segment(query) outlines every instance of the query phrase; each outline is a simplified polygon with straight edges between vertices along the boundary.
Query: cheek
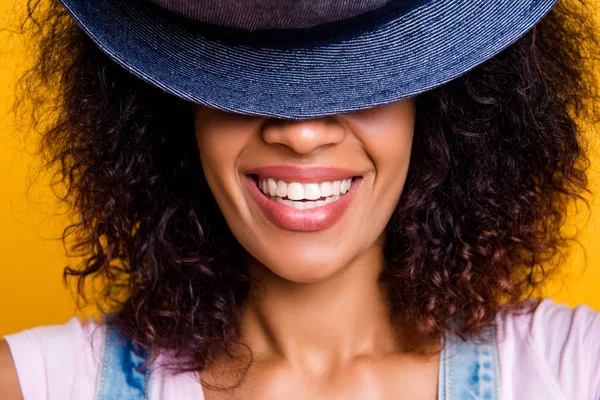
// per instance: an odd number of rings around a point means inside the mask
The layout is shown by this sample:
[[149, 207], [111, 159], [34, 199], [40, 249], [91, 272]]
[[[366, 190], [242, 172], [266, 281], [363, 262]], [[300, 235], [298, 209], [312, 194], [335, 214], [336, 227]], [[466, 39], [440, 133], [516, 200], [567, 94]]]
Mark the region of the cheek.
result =
[[402, 193], [408, 172], [410, 161], [413, 133], [412, 129], [406, 128], [407, 129], [395, 131], [395, 135], [383, 135], [380, 143], [372, 143], [374, 150], [371, 152], [375, 166], [376, 171], [371, 201], [373, 213], [371, 217], [379, 222], [378, 226], [382, 229], [384, 229], [396, 208]]
[[206, 161], [209, 167], [217, 166], [224, 163], [229, 164], [234, 163], [236, 159], [250, 138], [254, 129], [253, 121], [250, 117], [237, 115], [203, 107], [197, 106], [195, 110], [195, 120], [194, 120], [197, 143], [202, 161]]
[[227, 146], [227, 135], [220, 135], [214, 132], [199, 132], [197, 135], [197, 142], [202, 165], [204, 172], [207, 178], [224, 174], [228, 166], [232, 165], [235, 161], [237, 150], [234, 146], [231, 145]]
[[414, 102], [409, 99], [376, 108], [365, 114], [359, 115], [355, 123], [357, 131], [360, 132], [360, 140], [375, 167], [375, 179], [374, 183], [377, 197], [388, 196], [398, 198], [404, 184], [408, 171], [412, 147], [414, 132], [415, 115]]
[[247, 141], [248, 135], [247, 131], [234, 122], [228, 121], [211, 113], [202, 113], [196, 117], [196, 138], [202, 166], [206, 180], [217, 202], [225, 213], [231, 202], [232, 193], [238, 185], [236, 173], [236, 165]]
[[222, 186], [228, 167], [231, 163], [231, 160], [234, 155], [228, 153], [231, 148], [227, 149], [222, 142], [223, 135], [219, 135], [214, 132], [202, 131], [197, 132], [197, 142], [202, 166], [207, 182], [218, 201], [219, 194], [223, 192]]
[[385, 180], [388, 184], [400, 190], [403, 185], [407, 175], [409, 166], [412, 147], [413, 133], [413, 127], [406, 127], [406, 129], [397, 131], [395, 135], [389, 135], [384, 142], [386, 144], [380, 143], [376, 144], [378, 150], [374, 150], [373, 156], [375, 161], [376, 168], [380, 177]]
[[225, 129], [217, 124], [208, 119], [198, 117], [196, 120], [196, 137], [200, 155], [203, 166], [205, 162], [208, 170], [212, 170], [213, 168], [225, 163], [229, 163], [237, 151], [236, 146], [237, 141], [234, 140], [235, 130]]

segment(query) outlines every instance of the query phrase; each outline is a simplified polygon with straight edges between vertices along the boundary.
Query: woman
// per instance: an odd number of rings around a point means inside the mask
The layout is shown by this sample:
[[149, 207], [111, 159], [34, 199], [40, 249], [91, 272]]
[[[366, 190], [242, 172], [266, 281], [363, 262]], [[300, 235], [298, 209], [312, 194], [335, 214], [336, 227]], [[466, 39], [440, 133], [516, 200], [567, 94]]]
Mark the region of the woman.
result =
[[[550, 273], [558, 271], [569, 238], [561, 231], [568, 207], [585, 193], [587, 164], [581, 126], [597, 122], [593, 56], [585, 58], [585, 43], [598, 43], [586, 5], [569, 2], [511, 0], [506, 2], [413, 1], [222, 1], [56, 0], [32, 15], [39, 43], [38, 64], [22, 79], [24, 93], [44, 125], [43, 148], [49, 167], [55, 167], [79, 221], [64, 232], [76, 234], [74, 248], [85, 255], [82, 266], [65, 269], [65, 276], [78, 278], [82, 297], [85, 282], [92, 278], [104, 318], [37, 328], [7, 336], [0, 350], [0, 382], [6, 399], [596, 399], [600, 398], [600, 316], [585, 305], [572, 309], [535, 296]], [[40, 88], [53, 87], [54, 99]]]

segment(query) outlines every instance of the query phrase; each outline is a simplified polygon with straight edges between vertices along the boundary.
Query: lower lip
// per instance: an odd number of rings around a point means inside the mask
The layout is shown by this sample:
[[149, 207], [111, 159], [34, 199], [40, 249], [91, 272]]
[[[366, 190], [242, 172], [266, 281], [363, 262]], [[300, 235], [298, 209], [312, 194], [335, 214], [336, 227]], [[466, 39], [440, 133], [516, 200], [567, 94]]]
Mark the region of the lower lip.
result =
[[256, 181], [253, 177], [246, 176], [246, 181], [255, 200], [267, 218], [273, 223], [283, 229], [294, 231], [317, 231], [326, 229], [334, 225], [345, 213], [359, 188], [362, 179], [358, 178], [353, 180], [350, 190], [336, 201], [321, 206], [306, 210], [299, 210], [269, 199], [258, 189]]

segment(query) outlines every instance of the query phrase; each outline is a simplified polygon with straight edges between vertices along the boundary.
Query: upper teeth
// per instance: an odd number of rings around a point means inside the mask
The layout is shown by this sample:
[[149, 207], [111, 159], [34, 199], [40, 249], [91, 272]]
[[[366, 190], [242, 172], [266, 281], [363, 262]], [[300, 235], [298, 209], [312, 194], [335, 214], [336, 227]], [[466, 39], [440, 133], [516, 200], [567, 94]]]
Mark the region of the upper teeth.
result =
[[265, 194], [282, 198], [286, 197], [291, 200], [316, 200], [323, 197], [336, 196], [343, 194], [350, 190], [352, 183], [352, 178], [334, 181], [317, 183], [307, 183], [287, 182], [270, 178], [262, 178], [258, 180], [258, 188]]

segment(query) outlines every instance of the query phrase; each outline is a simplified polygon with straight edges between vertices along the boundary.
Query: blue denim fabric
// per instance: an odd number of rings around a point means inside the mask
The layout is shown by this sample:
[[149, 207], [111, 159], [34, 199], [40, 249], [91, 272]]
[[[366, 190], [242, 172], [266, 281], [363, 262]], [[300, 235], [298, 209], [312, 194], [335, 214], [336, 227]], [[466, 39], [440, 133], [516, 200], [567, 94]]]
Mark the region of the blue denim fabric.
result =
[[354, 0], [350, 1], [328, 0], [296, 0], [292, 1], [272, 0], [205, 0], [201, 1], [187, 0], [149, 0], [161, 7], [177, 14], [191, 19], [234, 28], [250, 30], [263, 29], [290, 29], [307, 28], [336, 21], [350, 18], [381, 7], [392, 0]]
[[148, 355], [141, 349], [136, 348], [130, 340], [120, 334], [118, 330], [109, 326], [106, 331], [105, 340], [103, 348], [102, 363], [97, 386], [96, 400], [148, 400], [151, 369], [143, 369], [142, 367]]
[[410, 97], [455, 79], [503, 50], [530, 30], [555, 4], [557, 0], [395, 0], [372, 12], [349, 19], [307, 29], [243, 31], [223, 28], [210, 29], [204, 24], [178, 17], [147, 0], [61, 0], [67, 11], [91, 38], [107, 55], [136, 76], [165, 91], [188, 101], [230, 112], [293, 119], [313, 118], [367, 108]]
[[499, 400], [499, 371], [497, 351], [497, 345], [494, 332], [489, 330], [486, 343], [463, 342], [457, 337], [449, 337], [448, 342], [441, 355], [439, 379], [438, 400]]
[[[499, 384], [497, 346], [493, 333], [486, 343], [461, 342], [458, 338], [450, 337], [441, 354], [439, 377], [438, 400], [499, 400]], [[146, 354], [140, 351], [114, 329], [109, 329], [106, 334], [103, 355], [103, 362], [99, 377], [96, 400], [148, 400], [152, 369], [145, 371], [138, 370], [146, 358]], [[163, 400], [176, 400], [174, 399], [159, 399]]]

